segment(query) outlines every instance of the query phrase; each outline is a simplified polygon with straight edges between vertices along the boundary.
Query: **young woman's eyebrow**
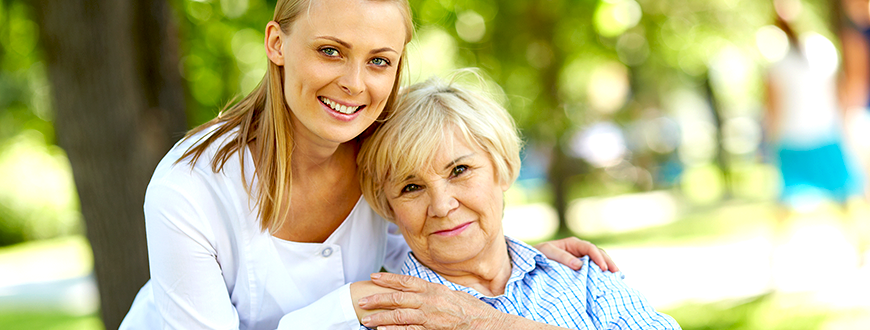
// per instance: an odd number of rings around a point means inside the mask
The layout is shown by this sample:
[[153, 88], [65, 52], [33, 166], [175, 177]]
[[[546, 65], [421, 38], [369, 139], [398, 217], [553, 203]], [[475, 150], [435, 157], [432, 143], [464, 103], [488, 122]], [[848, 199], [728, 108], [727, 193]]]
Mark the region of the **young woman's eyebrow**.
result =
[[354, 48], [350, 44], [338, 38], [330, 36], [319, 36], [314, 39], [325, 39], [333, 41], [340, 44], [341, 45], [346, 48], [350, 49]]
[[[352, 45], [338, 38], [330, 36], [319, 36], [315, 39], [325, 39], [333, 41], [339, 44], [348, 49], [353, 49]], [[372, 54], [386, 52], [392, 52], [396, 54], [400, 54], [396, 50], [390, 47], [384, 47], [375, 49], [370, 52]]]

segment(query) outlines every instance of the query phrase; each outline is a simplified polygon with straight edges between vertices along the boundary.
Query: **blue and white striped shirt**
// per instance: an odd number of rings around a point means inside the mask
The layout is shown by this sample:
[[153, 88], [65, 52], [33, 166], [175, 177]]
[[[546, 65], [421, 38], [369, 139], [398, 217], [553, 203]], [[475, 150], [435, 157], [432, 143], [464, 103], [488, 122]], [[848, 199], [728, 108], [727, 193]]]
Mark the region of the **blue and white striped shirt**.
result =
[[500, 311], [544, 323], [574, 329], [681, 329], [675, 320], [666, 314], [658, 313], [638, 291], [627, 286], [622, 280], [624, 276], [620, 273], [604, 272], [587, 257], [583, 257], [584, 265], [581, 270], [576, 271], [547, 258], [537, 250], [522, 242], [506, 237], [508, 249], [512, 264], [512, 272], [503, 294], [495, 297], [488, 297], [472, 289], [448, 281], [421, 263], [410, 253], [401, 270], [402, 274], [413, 276], [444, 285], [453, 290], [468, 293]]

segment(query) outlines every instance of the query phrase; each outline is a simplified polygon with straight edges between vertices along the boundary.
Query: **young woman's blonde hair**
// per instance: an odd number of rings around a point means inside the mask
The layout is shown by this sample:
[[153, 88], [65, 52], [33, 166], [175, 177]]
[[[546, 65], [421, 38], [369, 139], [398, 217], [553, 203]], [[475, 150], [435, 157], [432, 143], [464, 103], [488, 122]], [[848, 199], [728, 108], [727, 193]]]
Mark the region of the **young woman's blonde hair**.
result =
[[501, 183], [512, 184], [519, 174], [522, 142], [513, 119], [505, 109], [481, 88], [465, 87], [453, 81], [446, 82], [434, 76], [424, 82], [413, 85], [402, 91], [393, 115], [364, 141], [357, 159], [359, 176], [363, 195], [375, 211], [388, 220], [393, 221], [394, 213], [390, 207], [384, 188], [393, 182], [421, 172], [428, 167], [448, 134], [458, 130], [468, 145], [476, 145], [486, 152], [495, 167], [496, 180]]
[[[206, 130], [214, 129], [198, 141], [182, 155], [178, 162], [190, 157], [189, 164], [193, 165], [210, 145], [225, 135], [232, 134], [229, 142], [222, 146], [210, 161], [214, 172], [219, 172], [233, 154], [238, 154], [240, 164], [244, 173], [244, 149], [250, 144], [257, 140], [259, 151], [251, 156], [255, 158], [258, 185], [253, 192], [252, 182], [243, 182], [250, 199], [256, 199], [262, 230], [276, 231], [283, 225], [289, 214], [289, 199], [292, 184], [290, 163], [294, 144], [289, 107], [285, 101], [283, 87], [284, 68], [267, 60], [268, 70], [261, 82], [253, 91], [236, 104], [223, 111], [215, 118], [189, 131], [184, 139]], [[292, 25], [305, 10], [309, 9], [314, 0], [279, 0], [276, 5], [273, 20], [279, 24], [282, 33], [288, 34]], [[410, 7], [407, 0], [367, 0], [371, 1], [390, 1], [396, 3], [403, 15], [406, 32], [405, 45], [412, 39], [413, 27]], [[398, 92], [405, 55], [404, 50], [399, 61], [392, 91], [386, 103], [381, 117], [386, 117], [394, 105]]]

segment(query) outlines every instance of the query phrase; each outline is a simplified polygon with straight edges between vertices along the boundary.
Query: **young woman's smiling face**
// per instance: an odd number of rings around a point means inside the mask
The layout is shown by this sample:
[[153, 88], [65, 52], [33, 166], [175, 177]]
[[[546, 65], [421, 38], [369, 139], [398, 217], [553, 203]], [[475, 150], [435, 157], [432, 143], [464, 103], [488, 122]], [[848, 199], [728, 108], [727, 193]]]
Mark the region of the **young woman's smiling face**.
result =
[[[276, 23], [270, 23], [267, 27], [266, 45], [270, 60], [284, 69], [283, 83], [285, 100], [291, 111], [295, 138], [321, 144], [336, 144], [349, 141], [365, 130], [382, 112], [395, 82], [406, 37], [403, 15], [397, 4], [389, 1], [351, 0], [324, 0], [312, 2], [291, 25], [287, 34], [282, 33]], [[277, 38], [270, 38], [268, 29], [272, 29]]]
[[411, 176], [385, 184], [385, 195], [394, 214], [394, 220], [419, 261], [439, 273], [451, 274], [481, 259], [477, 259], [492, 254], [498, 240], [504, 241], [502, 228], [503, 194], [509, 185], [498, 181], [494, 165], [488, 153], [476, 145], [467, 143], [458, 129], [452, 128], [452, 134], [445, 134], [446, 138], [433, 158], [432, 165]]

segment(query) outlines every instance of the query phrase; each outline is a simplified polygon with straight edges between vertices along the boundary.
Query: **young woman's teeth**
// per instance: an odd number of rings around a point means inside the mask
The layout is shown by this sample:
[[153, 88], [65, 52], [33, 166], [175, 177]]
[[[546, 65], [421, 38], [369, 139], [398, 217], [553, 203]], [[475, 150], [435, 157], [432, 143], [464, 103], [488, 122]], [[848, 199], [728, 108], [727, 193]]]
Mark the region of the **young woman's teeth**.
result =
[[324, 97], [320, 98], [323, 103], [327, 105], [334, 110], [341, 113], [346, 114], [352, 114], [357, 111], [360, 107], [350, 107], [339, 104], [331, 100]]

